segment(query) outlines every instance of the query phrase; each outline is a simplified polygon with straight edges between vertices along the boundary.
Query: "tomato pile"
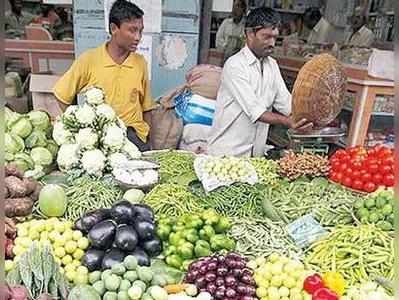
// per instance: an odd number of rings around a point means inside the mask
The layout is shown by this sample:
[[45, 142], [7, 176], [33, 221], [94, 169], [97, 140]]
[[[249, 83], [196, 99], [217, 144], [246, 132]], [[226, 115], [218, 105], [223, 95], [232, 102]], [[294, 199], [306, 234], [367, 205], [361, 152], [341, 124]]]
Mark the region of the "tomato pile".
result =
[[371, 148], [367, 149], [360, 146], [349, 148], [345, 150], [341, 149], [336, 151], [329, 160], [331, 169], [330, 168], [329, 179], [332, 181], [353, 189], [365, 192], [374, 192], [380, 186], [391, 187], [395, 184], [394, 169], [394, 159], [392, 150], [382, 145], [377, 145]]

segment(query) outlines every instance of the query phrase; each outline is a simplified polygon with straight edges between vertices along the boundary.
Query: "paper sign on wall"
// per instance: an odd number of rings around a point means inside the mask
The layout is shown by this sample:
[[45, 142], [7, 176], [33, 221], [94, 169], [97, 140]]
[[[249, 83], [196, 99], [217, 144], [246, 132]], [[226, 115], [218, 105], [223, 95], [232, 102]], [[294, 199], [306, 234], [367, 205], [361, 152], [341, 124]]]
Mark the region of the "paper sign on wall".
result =
[[152, 36], [149, 34], [143, 34], [142, 38], [138, 47], [137, 52], [138, 53], [144, 56], [145, 59], [147, 63], [147, 68], [148, 72], [149, 80], [151, 80], [152, 56]]

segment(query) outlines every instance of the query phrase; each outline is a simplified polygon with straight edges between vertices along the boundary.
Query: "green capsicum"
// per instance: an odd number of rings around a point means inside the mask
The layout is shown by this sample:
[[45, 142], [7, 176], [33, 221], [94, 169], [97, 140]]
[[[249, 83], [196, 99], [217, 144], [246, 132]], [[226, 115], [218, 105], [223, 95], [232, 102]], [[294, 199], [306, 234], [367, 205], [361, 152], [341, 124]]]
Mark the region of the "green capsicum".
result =
[[215, 251], [219, 251], [224, 249], [229, 250], [232, 248], [234, 249], [234, 246], [231, 239], [226, 236], [222, 234], [217, 234], [212, 237], [211, 237], [210, 241], [211, 249]]
[[203, 222], [200, 216], [196, 215], [193, 215], [188, 218], [187, 217], [186, 224], [185, 222], [187, 228], [194, 228], [198, 229], [202, 227], [203, 226]]
[[181, 258], [185, 259], [189, 259], [193, 258], [194, 247], [193, 244], [189, 243], [190, 242], [185, 242], [177, 247], [177, 253]]
[[200, 241], [197, 241], [194, 248], [194, 252], [196, 257], [202, 257], [209, 256], [211, 253], [210, 244], [206, 241], [202, 240], [198, 240]]
[[176, 246], [181, 242], [179, 241], [184, 240], [184, 238], [182, 234], [182, 232], [172, 232], [169, 236], [169, 243], [172, 245]]
[[166, 256], [170, 256], [176, 253], [177, 251], [177, 250], [176, 246], [170, 245], [169, 246], [168, 245], [164, 251], [164, 255]]
[[187, 241], [192, 242], [190, 243], [195, 243], [199, 238], [196, 230], [192, 228], [190, 229], [188, 229], [184, 230], [183, 235]]
[[182, 267], [183, 260], [177, 255], [166, 256], [166, 263], [170, 266], [174, 268], [179, 269]]
[[216, 233], [224, 233], [231, 229], [232, 226], [230, 221], [229, 218], [222, 216], [219, 219], [218, 223], [214, 226]]
[[157, 229], [157, 234], [159, 238], [163, 241], [167, 241], [171, 232], [172, 229], [171, 226], [170, 226], [166, 224], [158, 224]]
[[206, 225], [199, 231], [199, 235], [202, 240], [210, 241], [211, 237], [213, 237], [215, 235], [215, 231], [212, 226], [208, 225]]
[[213, 209], [209, 209], [205, 211], [204, 211], [201, 216], [202, 218], [205, 222], [205, 224], [210, 225], [214, 225], [218, 223], [219, 221], [219, 217], [218, 213], [214, 210]]

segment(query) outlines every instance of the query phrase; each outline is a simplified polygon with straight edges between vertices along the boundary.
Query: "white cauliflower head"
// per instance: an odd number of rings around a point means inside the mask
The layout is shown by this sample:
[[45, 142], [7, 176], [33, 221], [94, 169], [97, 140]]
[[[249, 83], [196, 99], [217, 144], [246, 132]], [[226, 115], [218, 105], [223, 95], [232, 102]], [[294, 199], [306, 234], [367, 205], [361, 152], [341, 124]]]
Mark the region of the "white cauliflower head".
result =
[[82, 128], [84, 129], [80, 129], [75, 138], [76, 139], [76, 143], [80, 145], [81, 148], [88, 149], [93, 148], [95, 147], [98, 140], [98, 136], [94, 131], [92, 128]]
[[67, 144], [73, 142], [74, 142], [73, 135], [71, 131], [67, 130], [62, 122], [58, 120], [58, 121], [55, 122], [53, 129], [53, 133], [52, 135], [55, 142], [59, 145]]
[[78, 155], [79, 151], [79, 145], [77, 144], [63, 144], [59, 149], [57, 157], [57, 163], [61, 171], [66, 171], [70, 170], [75, 167], [79, 165], [79, 159]]
[[112, 107], [106, 104], [102, 104], [97, 106], [96, 111], [97, 115], [104, 118], [108, 121], [114, 121], [116, 117], [116, 115]]
[[120, 150], [123, 146], [125, 142], [125, 136], [126, 132], [115, 124], [110, 124], [110, 125], [106, 127], [104, 131], [103, 146], [107, 149], [114, 151]]
[[88, 104], [84, 104], [78, 108], [75, 114], [77, 120], [80, 124], [85, 126], [93, 124], [95, 120], [96, 116], [94, 109], [89, 105]]
[[87, 103], [91, 105], [98, 105], [103, 103], [104, 101], [104, 93], [102, 89], [96, 87], [92, 87], [87, 90], [86, 90], [84, 94], [86, 98]]
[[93, 149], [95, 150], [89, 150], [84, 152], [81, 159], [81, 163], [84, 170], [87, 174], [96, 176], [100, 177], [102, 176], [106, 161], [106, 157], [103, 153], [103, 152], [98, 149]]
[[136, 145], [130, 141], [126, 138], [125, 143], [122, 149], [123, 152], [127, 154], [130, 159], [136, 159], [141, 157], [141, 153]]
[[63, 114], [63, 116], [68, 118], [69, 117], [74, 117], [76, 112], [78, 108], [78, 106], [76, 105], [71, 105], [69, 106], [68, 106]]
[[108, 156], [109, 163], [112, 169], [114, 169], [120, 167], [124, 165], [129, 161], [126, 155], [122, 153], [118, 152], [117, 152]]

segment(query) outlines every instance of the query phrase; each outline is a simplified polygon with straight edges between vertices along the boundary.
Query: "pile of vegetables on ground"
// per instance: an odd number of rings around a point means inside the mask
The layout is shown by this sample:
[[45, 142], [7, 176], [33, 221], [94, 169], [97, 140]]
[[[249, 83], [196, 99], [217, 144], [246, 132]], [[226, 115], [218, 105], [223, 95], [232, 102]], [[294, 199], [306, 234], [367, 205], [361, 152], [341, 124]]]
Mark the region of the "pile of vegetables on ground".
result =
[[52, 129], [49, 116], [46, 112], [40, 111], [32, 111], [27, 114], [20, 114], [7, 108], [5, 110], [5, 158], [6, 162], [15, 164], [20, 171], [28, 177], [40, 178], [51, 170], [51, 167], [57, 155], [58, 147], [54, 140], [51, 139]]
[[[6, 221], [5, 260], [9, 299], [20, 299], [171, 300], [252, 300], [337, 300], [369, 300], [373, 299], [392, 300], [394, 200], [392, 190], [384, 183], [392, 172], [391, 151], [379, 146], [367, 150], [357, 147], [343, 151], [339, 150], [330, 159], [312, 154], [290, 154], [278, 162], [259, 158], [211, 158], [201, 155], [202, 163], [198, 166], [199, 157], [194, 154], [178, 151], [162, 151], [142, 154], [131, 146], [131, 156], [125, 151], [126, 139], [124, 125], [105, 104], [103, 92], [93, 87], [86, 92], [86, 104], [72, 107], [57, 120], [53, 136], [62, 149], [58, 154], [61, 171], [41, 177], [39, 182], [27, 177], [17, 163], [5, 166]], [[378, 190], [367, 195], [357, 192], [353, 186], [341, 186], [330, 177], [337, 171], [349, 174], [348, 169], [370, 175], [382, 185]], [[151, 166], [147, 171], [155, 171], [158, 183], [132, 188], [118, 180], [123, 170]], [[100, 151], [105, 158], [102, 162], [98, 156], [91, 156], [89, 161], [83, 161], [84, 152]], [[303, 244], [301, 238], [314, 237], [307, 245]], [[115, 138], [121, 129], [123, 138]], [[329, 178], [323, 178], [330, 167]], [[254, 173], [257, 180], [248, 180]], [[375, 163], [382, 173], [375, 171]], [[295, 234], [292, 228], [301, 228]]]
[[133, 204], [126, 200], [123, 200], [116, 203], [109, 209], [100, 209], [92, 211], [84, 215], [75, 222], [75, 227], [86, 234], [90, 242], [90, 247], [82, 258], [82, 262], [90, 271], [111, 268], [113, 264], [122, 262], [126, 256], [133, 255], [138, 261], [140, 266], [150, 266], [150, 258], [159, 255], [162, 251], [162, 244], [156, 233], [153, 210], [145, 204]]
[[36, 181], [30, 178], [23, 177], [23, 174], [15, 164], [7, 164], [5, 167], [4, 190], [4, 198], [5, 200], [4, 205], [5, 215], [8, 217], [21, 217], [26, 216], [31, 214], [34, 204], [38, 199], [42, 186]]

